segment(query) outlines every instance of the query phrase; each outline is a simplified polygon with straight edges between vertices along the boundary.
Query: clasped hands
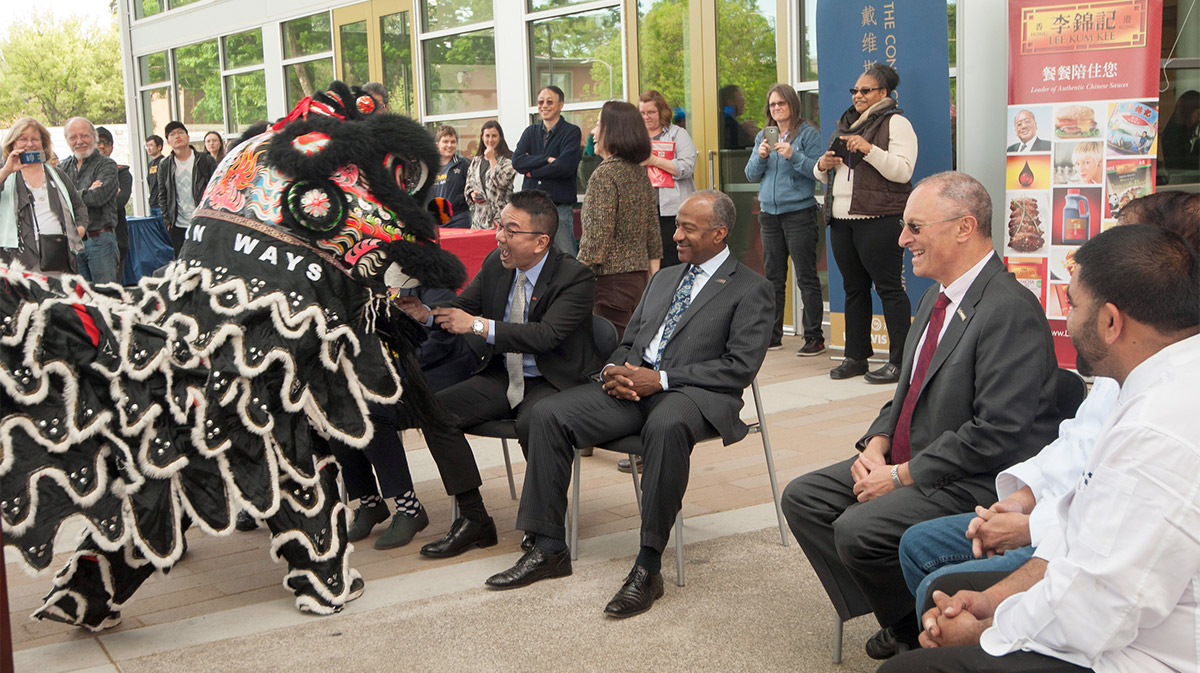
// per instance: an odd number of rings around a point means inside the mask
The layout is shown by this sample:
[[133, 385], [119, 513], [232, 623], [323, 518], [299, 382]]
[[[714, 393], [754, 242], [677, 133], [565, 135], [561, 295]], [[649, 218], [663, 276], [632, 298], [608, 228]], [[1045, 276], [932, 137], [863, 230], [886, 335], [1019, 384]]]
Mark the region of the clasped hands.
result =
[[851, 466], [851, 473], [854, 480], [853, 491], [859, 502], [866, 502], [896, 489], [891, 477], [891, 468], [885, 456], [890, 447], [890, 437], [878, 435], [869, 439], [866, 447]]
[[610, 395], [617, 398], [632, 401], [639, 401], [643, 398], [662, 391], [661, 379], [658, 371], [650, 368], [627, 364], [609, 366], [604, 369], [601, 376], [603, 389]]
[[978, 644], [982, 633], [991, 626], [992, 620], [996, 607], [986, 593], [965, 590], [956, 592], [952, 597], [941, 591], [934, 591], [932, 596], [935, 606], [924, 613], [921, 623], [923, 629], [919, 636], [920, 645], [925, 648], [944, 646], [971, 645]]
[[972, 550], [975, 558], [991, 557], [1009, 550], [1030, 545], [1029, 516], [1018, 503], [1006, 500], [995, 503], [989, 508], [975, 506], [976, 517], [970, 521], [965, 536], [972, 540]]

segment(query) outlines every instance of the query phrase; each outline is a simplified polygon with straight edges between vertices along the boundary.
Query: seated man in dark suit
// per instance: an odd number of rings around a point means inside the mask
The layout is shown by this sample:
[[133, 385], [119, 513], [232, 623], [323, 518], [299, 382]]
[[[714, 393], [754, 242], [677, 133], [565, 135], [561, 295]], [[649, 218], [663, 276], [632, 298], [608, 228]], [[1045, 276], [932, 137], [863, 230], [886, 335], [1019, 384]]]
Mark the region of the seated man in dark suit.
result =
[[485, 421], [516, 416], [517, 431], [523, 451], [528, 447], [530, 411], [545, 397], [585, 382], [597, 367], [591, 319], [594, 279], [590, 269], [552, 246], [559, 219], [554, 203], [543, 191], [531, 190], [515, 193], [501, 214], [496, 228], [497, 249], [485, 259], [479, 272], [458, 297], [428, 308], [413, 297], [397, 299], [397, 304], [421, 324], [433, 324], [454, 334], [469, 334], [484, 342], [484, 367], [474, 377], [438, 392], [438, 400], [458, 421], [452, 428], [424, 428], [425, 437], [448, 494], [456, 496], [461, 512], [446, 536], [421, 548], [421, 555], [440, 558], [458, 555], [470, 548], [496, 545], [498, 535], [480, 494], [481, 477], [463, 429]]
[[899, 386], [857, 445], [860, 455], [797, 478], [785, 489], [782, 505], [789, 524], [843, 621], [872, 611], [883, 628], [866, 644], [869, 656], [885, 659], [897, 650], [917, 647], [918, 626], [898, 558], [899, 538], [912, 524], [996, 502], [994, 479], [1001, 470], [1030, 457], [1055, 437], [1059, 419], [1055, 398], [1056, 359], [1049, 327], [1037, 298], [1008, 273], [992, 248], [990, 196], [978, 181], [963, 173], [943, 172], [922, 180], [908, 199], [899, 244], [912, 250], [915, 274], [938, 281], [923, 297], [905, 345]]
[[605, 366], [601, 384], [582, 386], [548, 399], [534, 410], [524, 490], [516, 526], [534, 537], [515, 567], [488, 578], [487, 585], [499, 589], [520, 587], [545, 578], [571, 575], [571, 563], [563, 526], [574, 447], [589, 447], [639, 432], [645, 451], [642, 506], [641, 551], [621, 589], [604, 610], [607, 615], [620, 618], [645, 612], [663, 592], [660, 561], [687, 486], [691, 450], [697, 441], [720, 435], [726, 445], [744, 438], [748, 427], [739, 419], [743, 389], [751, 383], [765, 356], [775, 309], [770, 283], [731, 256], [725, 241], [736, 215], [731, 199], [718, 191], [708, 190], [692, 194], [679, 210], [674, 238], [682, 264], [659, 272], [652, 279], [632, 317], [622, 341]]

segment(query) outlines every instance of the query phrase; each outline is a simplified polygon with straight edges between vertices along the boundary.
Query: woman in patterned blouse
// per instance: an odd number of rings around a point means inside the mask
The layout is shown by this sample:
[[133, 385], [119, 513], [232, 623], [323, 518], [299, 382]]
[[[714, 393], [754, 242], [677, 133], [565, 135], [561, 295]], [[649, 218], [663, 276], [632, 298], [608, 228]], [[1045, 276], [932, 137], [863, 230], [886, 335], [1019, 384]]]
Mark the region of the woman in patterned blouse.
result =
[[593, 133], [597, 155], [604, 159], [590, 177], [582, 209], [582, 234], [578, 259], [592, 268], [596, 275], [594, 313], [609, 319], [621, 336], [651, 275], [658, 270], [662, 254], [662, 242], [659, 233], [657, 192], [651, 185], [645, 168], [640, 165], [650, 154], [650, 142], [637, 108], [628, 102], [610, 101], [603, 106]]

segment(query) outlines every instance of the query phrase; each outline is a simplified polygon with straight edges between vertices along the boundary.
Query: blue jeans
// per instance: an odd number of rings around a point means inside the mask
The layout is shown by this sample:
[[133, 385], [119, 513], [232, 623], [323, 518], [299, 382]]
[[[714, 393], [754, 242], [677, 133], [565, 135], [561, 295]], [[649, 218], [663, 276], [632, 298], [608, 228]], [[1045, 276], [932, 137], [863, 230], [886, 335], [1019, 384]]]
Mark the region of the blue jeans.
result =
[[120, 278], [118, 271], [119, 250], [116, 235], [112, 232], [90, 235], [83, 241], [84, 249], [77, 257], [77, 261], [79, 273], [89, 282], [96, 283], [119, 282]]
[[574, 234], [574, 212], [573, 204], [556, 204], [559, 217], [559, 226], [554, 241], [555, 247], [573, 257], [577, 256], [579, 243]]
[[802, 210], [774, 215], [764, 212], [759, 213], [765, 275], [775, 290], [775, 318], [771, 339], [773, 344], [781, 339], [784, 316], [789, 254], [794, 263], [797, 284], [803, 305], [803, 312], [800, 324], [805, 339], [824, 341], [822, 328], [823, 304], [821, 286], [817, 270], [819, 234], [816, 205]]
[[916, 611], [919, 620], [929, 587], [935, 579], [949, 573], [970, 572], [1010, 572], [1018, 568], [1032, 557], [1035, 548], [1030, 546], [1014, 549], [993, 557], [975, 558], [972, 551], [972, 541], [964, 536], [969, 523], [975, 517], [975, 513], [965, 513], [931, 520], [914, 525], [905, 532], [900, 541], [899, 554], [900, 563], [908, 589], [916, 598]]

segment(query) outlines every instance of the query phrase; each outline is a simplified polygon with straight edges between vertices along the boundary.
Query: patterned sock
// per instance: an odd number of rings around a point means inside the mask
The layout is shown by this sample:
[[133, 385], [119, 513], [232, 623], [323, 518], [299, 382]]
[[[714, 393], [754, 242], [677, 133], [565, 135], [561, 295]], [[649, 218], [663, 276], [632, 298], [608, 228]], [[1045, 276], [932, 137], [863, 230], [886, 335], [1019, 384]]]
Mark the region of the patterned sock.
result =
[[409, 518], [414, 518], [418, 516], [423, 509], [413, 490], [409, 490], [401, 495], [394, 498], [396, 514], [397, 513]]
[[383, 503], [382, 497], [376, 494], [377, 495], [370, 495], [364, 496], [359, 499], [360, 504], [362, 507], [371, 508], [379, 506]]
[[535, 535], [535, 547], [547, 555], [559, 553], [567, 549], [566, 540], [554, 538], [544, 535]]
[[647, 546], [642, 546], [639, 554], [634, 564], [644, 566], [652, 576], [661, 571], [661, 552]]

